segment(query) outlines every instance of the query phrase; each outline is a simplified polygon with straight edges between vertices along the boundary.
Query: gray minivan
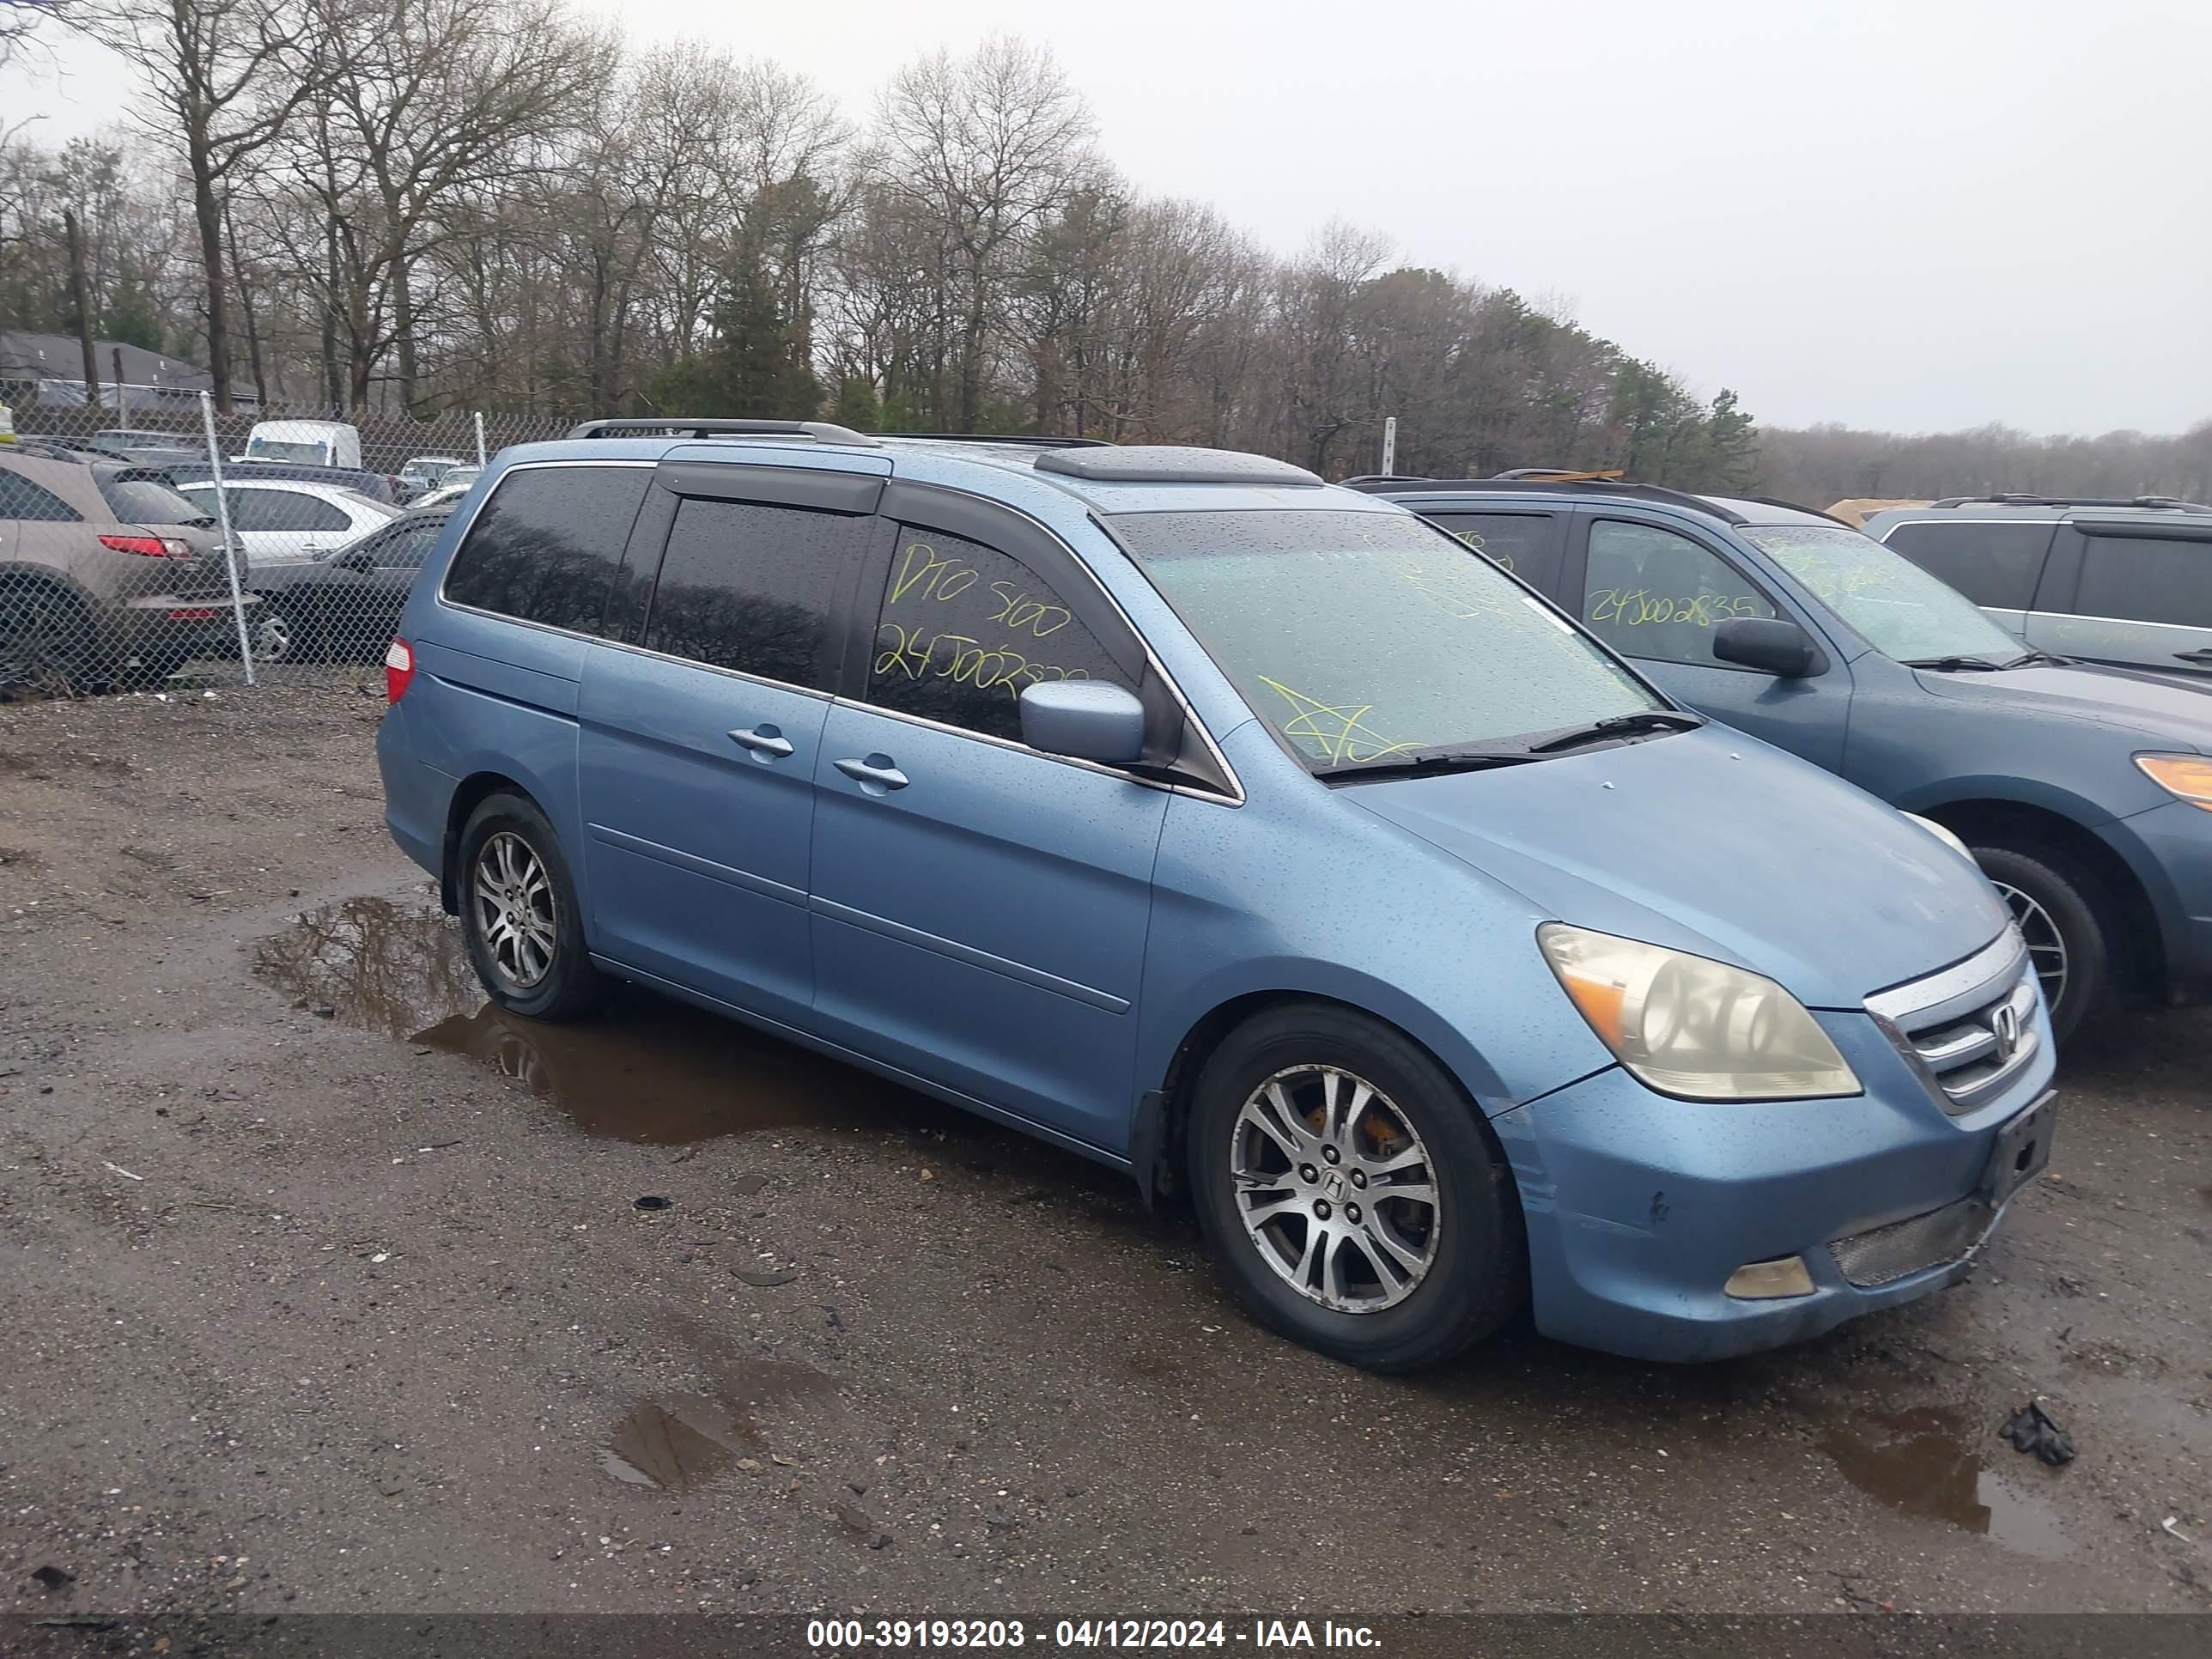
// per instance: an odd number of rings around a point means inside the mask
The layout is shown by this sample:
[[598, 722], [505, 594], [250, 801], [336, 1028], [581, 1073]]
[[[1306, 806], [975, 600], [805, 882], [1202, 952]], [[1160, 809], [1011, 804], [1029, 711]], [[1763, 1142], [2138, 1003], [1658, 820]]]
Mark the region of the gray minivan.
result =
[[1869, 515], [1864, 531], [1960, 591], [2031, 647], [2080, 660], [2199, 678], [2212, 686], [2212, 506], [2148, 496], [2122, 500], [2084, 500], [2009, 495], [1980, 498], [1956, 497]]

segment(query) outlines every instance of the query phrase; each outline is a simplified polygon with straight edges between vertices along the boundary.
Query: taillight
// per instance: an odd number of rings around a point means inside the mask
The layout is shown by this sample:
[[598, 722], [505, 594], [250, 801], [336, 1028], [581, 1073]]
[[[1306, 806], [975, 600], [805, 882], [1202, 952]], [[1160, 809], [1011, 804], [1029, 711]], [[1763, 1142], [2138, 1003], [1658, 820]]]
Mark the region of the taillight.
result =
[[98, 538], [101, 544], [112, 550], [147, 556], [175, 559], [191, 559], [193, 556], [191, 546], [178, 538], [128, 535], [100, 535]]
[[395, 705], [404, 696], [414, 676], [416, 665], [411, 647], [402, 638], [395, 637], [388, 649], [385, 659], [387, 703]]

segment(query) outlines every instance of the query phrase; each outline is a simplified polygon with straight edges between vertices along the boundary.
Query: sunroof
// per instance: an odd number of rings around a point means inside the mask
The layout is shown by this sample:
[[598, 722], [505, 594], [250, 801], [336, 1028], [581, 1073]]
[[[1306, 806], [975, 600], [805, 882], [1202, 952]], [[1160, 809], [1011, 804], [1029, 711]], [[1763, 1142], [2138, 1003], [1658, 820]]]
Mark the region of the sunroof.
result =
[[1186, 446], [1113, 446], [1099, 448], [1054, 449], [1036, 455], [1034, 468], [1092, 482], [1273, 484], [1317, 487], [1324, 481], [1307, 470], [1270, 458], [1241, 452]]

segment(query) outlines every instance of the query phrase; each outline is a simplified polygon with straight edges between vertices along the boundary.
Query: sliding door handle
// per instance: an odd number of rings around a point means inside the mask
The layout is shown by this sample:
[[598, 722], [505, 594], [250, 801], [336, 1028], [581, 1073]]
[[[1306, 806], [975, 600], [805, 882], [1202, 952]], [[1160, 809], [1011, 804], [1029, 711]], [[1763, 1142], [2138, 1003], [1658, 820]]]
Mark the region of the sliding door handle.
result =
[[779, 728], [770, 724], [763, 723], [757, 727], [734, 729], [726, 734], [732, 741], [755, 754], [774, 759], [787, 757], [793, 752], [793, 745], [781, 735]]
[[836, 769], [866, 788], [886, 791], [905, 787], [909, 781], [888, 756], [871, 753], [866, 759], [849, 757], [838, 759], [834, 763]]

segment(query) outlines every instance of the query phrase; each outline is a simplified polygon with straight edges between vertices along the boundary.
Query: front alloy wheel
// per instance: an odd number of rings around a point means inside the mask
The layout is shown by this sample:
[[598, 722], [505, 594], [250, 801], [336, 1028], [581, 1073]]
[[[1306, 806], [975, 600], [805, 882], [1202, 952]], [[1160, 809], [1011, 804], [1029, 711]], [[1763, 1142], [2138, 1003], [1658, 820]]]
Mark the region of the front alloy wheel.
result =
[[1220, 1039], [1188, 1085], [1185, 1129], [1190, 1186], [1200, 1224], [1231, 1291], [1255, 1319], [1284, 1335], [1347, 1362], [1379, 1371], [1404, 1371], [1443, 1361], [1495, 1329], [1526, 1299], [1526, 1235], [1510, 1171], [1481, 1110], [1455, 1076], [1399, 1029], [1343, 1005], [1296, 1001], [1260, 1011]]
[[2068, 982], [2069, 953], [2065, 939], [2048, 911], [2032, 896], [2000, 880], [1992, 884], [2019, 927], [2048, 1006], [2055, 1010], [2061, 1006]]
[[1420, 1285], [1435, 1261], [1442, 1219], [1427, 1147], [1407, 1115], [1370, 1081], [1336, 1067], [1309, 1065], [1289, 1067], [1266, 1079], [1244, 1103], [1237, 1119], [1231, 1170], [1240, 1219], [1262, 1261], [1308, 1299], [1334, 1311], [1366, 1314], [1395, 1306]]

